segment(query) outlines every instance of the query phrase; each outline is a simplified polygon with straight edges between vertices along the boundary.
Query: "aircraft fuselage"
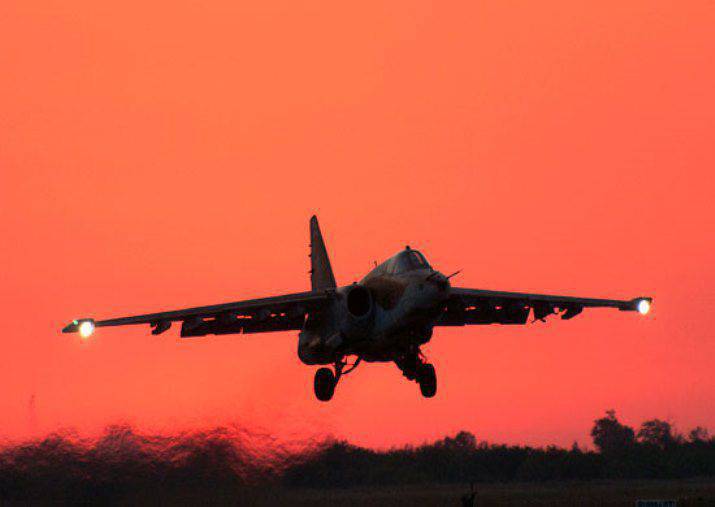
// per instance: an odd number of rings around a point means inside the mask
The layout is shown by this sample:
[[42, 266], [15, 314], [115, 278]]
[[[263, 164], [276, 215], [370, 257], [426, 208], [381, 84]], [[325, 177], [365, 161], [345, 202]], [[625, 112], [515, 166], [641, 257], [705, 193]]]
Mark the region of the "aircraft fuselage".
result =
[[393, 361], [395, 352], [416, 345], [421, 345], [430, 341], [433, 326], [442, 313], [444, 305], [449, 297], [449, 282], [443, 274], [429, 269], [420, 269], [400, 275], [379, 275], [363, 279], [361, 283], [370, 289], [376, 300], [375, 309], [375, 323], [371, 333], [362, 343], [356, 344], [356, 352], [367, 361]]
[[322, 314], [308, 319], [299, 339], [299, 357], [305, 364], [332, 364], [344, 355], [356, 355], [366, 361], [394, 361], [396, 356], [429, 341], [432, 335], [432, 328], [442, 313], [450, 292], [449, 280], [441, 273], [431, 268], [424, 261], [424, 266], [398, 272], [400, 266], [395, 266], [406, 255], [417, 255], [424, 259], [418, 252], [407, 250], [398, 254], [370, 272], [358, 283], [336, 289], [336, 296], [333, 304]]

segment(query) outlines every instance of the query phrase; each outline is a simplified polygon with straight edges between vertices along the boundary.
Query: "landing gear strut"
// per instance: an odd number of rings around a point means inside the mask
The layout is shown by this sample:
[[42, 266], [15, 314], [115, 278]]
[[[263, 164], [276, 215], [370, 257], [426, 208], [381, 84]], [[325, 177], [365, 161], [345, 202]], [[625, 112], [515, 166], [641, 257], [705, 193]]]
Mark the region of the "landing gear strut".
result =
[[347, 362], [342, 359], [335, 362], [335, 374], [330, 368], [322, 367], [316, 371], [314, 379], [314, 391], [317, 398], [321, 401], [329, 401], [333, 396], [335, 388], [341, 376], [349, 373], [355, 369], [361, 362], [361, 358], [359, 357], [347, 370], [343, 371], [343, 367], [347, 366]]
[[418, 348], [411, 350], [395, 359], [395, 363], [401, 370], [404, 376], [409, 380], [413, 380], [419, 384], [422, 395], [427, 398], [435, 397], [437, 387], [437, 380], [434, 366], [424, 360], [422, 355]]

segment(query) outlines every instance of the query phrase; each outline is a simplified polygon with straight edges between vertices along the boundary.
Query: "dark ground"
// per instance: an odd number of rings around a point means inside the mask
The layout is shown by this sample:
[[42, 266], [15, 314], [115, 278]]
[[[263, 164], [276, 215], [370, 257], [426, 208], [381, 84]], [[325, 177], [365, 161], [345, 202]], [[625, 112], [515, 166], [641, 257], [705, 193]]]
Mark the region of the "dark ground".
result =
[[[555, 482], [543, 483], [479, 484], [475, 486], [475, 506], [555, 505], [634, 506], [637, 499], [678, 499], [678, 505], [715, 505], [715, 479], [705, 480], [667, 481], [577, 482], [571, 483]], [[375, 489], [355, 489], [324, 491], [315, 490], [293, 491], [277, 490], [274, 496], [257, 499], [256, 505], [345, 506], [371, 505], [398, 506], [462, 506], [460, 498], [469, 492], [469, 486], [455, 486], [435, 485], [423, 486], [386, 487]]]
[[[715, 505], [715, 479], [682, 481], [639, 481], [605, 482], [486, 484], [475, 485], [475, 506], [523, 505], [614, 505], [633, 506], [636, 499], [678, 499], [678, 505]], [[272, 497], [257, 498], [255, 505], [265, 505], [330, 506], [334, 505], [349, 506], [367, 505], [404, 506], [422, 505], [427, 506], [461, 506], [461, 497], [469, 492], [469, 486], [456, 486], [434, 485], [422, 486], [387, 487], [377, 489], [317, 490], [290, 491], [277, 490]]]
[[[156, 494], [148, 491], [109, 500], [112, 505], [228, 505], [273, 506], [353, 506], [374, 505], [399, 507], [416, 506], [462, 506], [461, 497], [469, 491], [469, 485], [408, 485], [402, 486], [361, 488], [329, 489], [288, 488], [280, 486], [227, 493], [219, 491], [199, 491]], [[490, 484], [475, 484], [476, 496], [474, 506], [524, 506], [531, 505], [554, 506], [634, 506], [637, 499], [676, 499], [679, 506], [696, 506], [715, 505], [715, 479], [710, 479], [571, 482]], [[38, 501], [0, 502], [2, 506], [25, 505], [55, 505], [55, 501], [45, 499]]]

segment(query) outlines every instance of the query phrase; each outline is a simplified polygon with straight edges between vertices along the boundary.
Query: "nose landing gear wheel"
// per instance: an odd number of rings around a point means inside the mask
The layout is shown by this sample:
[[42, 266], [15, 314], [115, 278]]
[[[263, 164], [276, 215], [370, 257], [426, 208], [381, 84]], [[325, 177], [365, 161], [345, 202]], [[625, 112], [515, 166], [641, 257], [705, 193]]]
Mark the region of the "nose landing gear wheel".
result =
[[333, 396], [337, 380], [331, 369], [327, 368], [321, 368], [316, 371], [314, 379], [314, 389], [316, 397], [321, 401], [329, 401]]
[[421, 366], [419, 372], [417, 380], [419, 384], [422, 395], [427, 398], [430, 398], [435, 396], [437, 388], [437, 382], [435, 370], [433, 364], [426, 363]]

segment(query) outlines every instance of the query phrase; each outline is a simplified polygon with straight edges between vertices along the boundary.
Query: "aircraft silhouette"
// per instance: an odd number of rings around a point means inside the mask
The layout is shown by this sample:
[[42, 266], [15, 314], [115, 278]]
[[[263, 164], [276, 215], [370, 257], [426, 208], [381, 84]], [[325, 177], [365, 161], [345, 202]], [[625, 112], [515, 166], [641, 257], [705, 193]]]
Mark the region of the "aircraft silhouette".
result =
[[[90, 318], [76, 319], [61, 330], [66, 333], [79, 332], [85, 339], [98, 327], [149, 323], [154, 335], [166, 332], [173, 322], [181, 321], [180, 337], [299, 330], [298, 357], [306, 365], [332, 365], [334, 369], [323, 367], [315, 371], [314, 386], [316, 397], [322, 401], [330, 401], [339, 378], [351, 371], [361, 362], [394, 362], [406, 378], [417, 382], [424, 397], [436, 395], [437, 383], [434, 366], [424, 360], [420, 347], [431, 339], [434, 327], [494, 324], [526, 324], [532, 310], [535, 322], [558, 312], [564, 320], [580, 314], [584, 308], [608, 307], [645, 314], [650, 308], [653, 298], [641, 297], [629, 300], [599, 299], [497, 291], [452, 287], [449, 278], [431, 267], [419, 251], [407, 247], [370, 271], [359, 283], [337, 287], [317, 219], [314, 215], [310, 220], [311, 291], [223, 304], [96, 321]], [[355, 362], [346, 370], [348, 356], [356, 356]]]

